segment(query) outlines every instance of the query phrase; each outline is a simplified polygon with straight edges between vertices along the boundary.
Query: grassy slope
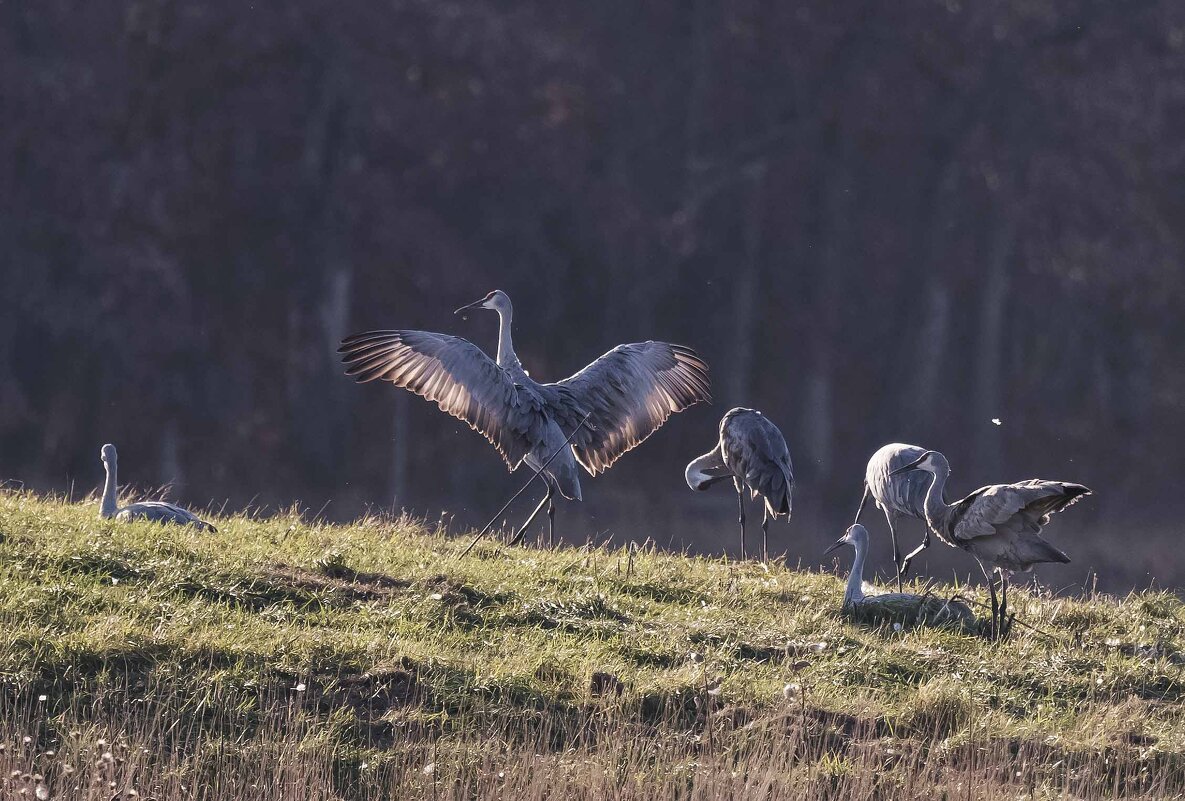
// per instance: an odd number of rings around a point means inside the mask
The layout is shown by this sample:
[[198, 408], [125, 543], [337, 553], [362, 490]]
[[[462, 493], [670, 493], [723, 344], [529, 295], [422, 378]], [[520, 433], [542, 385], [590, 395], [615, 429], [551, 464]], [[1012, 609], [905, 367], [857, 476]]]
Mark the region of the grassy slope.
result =
[[411, 521], [367, 521], [348, 527], [310, 524], [294, 516], [258, 520], [236, 517], [218, 520], [219, 533], [100, 521], [94, 504], [67, 505], [0, 491], [0, 685], [10, 704], [44, 693], [46, 716], [78, 706], [78, 696], [108, 681], [168, 690], [179, 713], [248, 720], [257, 694], [317, 693], [330, 723], [319, 735], [346, 750], [377, 754], [407, 731], [439, 730], [477, 713], [565, 716], [589, 702], [593, 673], [611, 672], [624, 687], [617, 705], [645, 716], [695, 717], [696, 701], [711, 687], [714, 704], [745, 718], [786, 709], [785, 684], [804, 687], [806, 708], [850, 715], [892, 734], [1038, 741], [1069, 751], [1133, 745], [1147, 753], [1174, 755], [1185, 750], [1185, 605], [1169, 594], [1141, 593], [1124, 599], [1066, 600], [1014, 592], [1012, 607], [1048, 636], [1021, 629], [1001, 647], [954, 632], [860, 627], [840, 616], [841, 583], [834, 576], [718, 560], [640, 553], [628, 578], [623, 551], [505, 549], [486, 544], [458, 560], [464, 541], [442, 537]]

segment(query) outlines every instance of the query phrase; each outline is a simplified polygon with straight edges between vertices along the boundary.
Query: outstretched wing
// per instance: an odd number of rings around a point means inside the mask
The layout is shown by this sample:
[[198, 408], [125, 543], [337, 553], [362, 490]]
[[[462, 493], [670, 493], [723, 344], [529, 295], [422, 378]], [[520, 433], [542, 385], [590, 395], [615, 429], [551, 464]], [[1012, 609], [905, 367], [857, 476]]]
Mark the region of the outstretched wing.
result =
[[618, 346], [572, 376], [551, 386], [559, 392], [555, 404], [568, 432], [587, 414], [592, 413], [587, 426], [573, 438], [572, 445], [577, 459], [591, 475], [596, 475], [610, 467], [619, 457], [642, 442], [673, 414], [701, 401], [711, 401], [708, 366], [693, 350], [679, 345], [650, 341]]
[[543, 443], [547, 419], [540, 396], [530, 388], [516, 383], [510, 375], [473, 344], [462, 338], [432, 332], [397, 330], [360, 333], [346, 338], [338, 350], [348, 368], [346, 373], [361, 383], [377, 379], [389, 381], [434, 402], [445, 412], [464, 421], [488, 439], [513, 470], [533, 448]]
[[987, 486], [980, 489], [958, 502], [959, 506], [965, 506], [967, 510], [954, 528], [955, 539], [963, 541], [996, 534], [996, 526], [1015, 521], [1034, 533], [1049, 520], [1049, 516], [1067, 507], [1091, 492], [1082, 485], [1057, 481], [1029, 480], [1012, 484]]

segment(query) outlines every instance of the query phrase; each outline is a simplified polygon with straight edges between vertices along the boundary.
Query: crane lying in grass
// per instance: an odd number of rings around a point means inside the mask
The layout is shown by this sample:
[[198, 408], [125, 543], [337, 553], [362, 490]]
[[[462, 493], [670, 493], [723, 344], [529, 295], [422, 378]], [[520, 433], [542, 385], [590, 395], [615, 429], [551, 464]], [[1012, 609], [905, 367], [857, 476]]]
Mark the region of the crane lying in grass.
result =
[[727, 412], [719, 424], [719, 442], [713, 450], [689, 463], [685, 470], [685, 478], [691, 489], [699, 491], [728, 478], [732, 478], [738, 496], [741, 558], [745, 557], [745, 518], [744, 492], [747, 487], [755, 498], [760, 495], [763, 499], [762, 542], [762, 560], [768, 560], [767, 539], [769, 517], [790, 516], [793, 475], [788, 447], [779, 429], [759, 411], [738, 407]]
[[966, 605], [953, 599], [947, 600], [928, 594], [920, 595], [904, 592], [889, 592], [876, 595], [866, 595], [864, 591], [864, 560], [868, 553], [868, 529], [854, 522], [837, 542], [823, 553], [827, 554], [845, 545], [850, 545], [857, 551], [843, 596], [844, 611], [871, 622], [890, 622], [908, 625], [956, 625], [972, 631], [976, 628], [975, 616]]
[[[1075, 483], [1034, 479], [1015, 483], [984, 486], [953, 504], [946, 504], [942, 494], [951, 470], [946, 458], [936, 451], [926, 451], [913, 461], [892, 471], [890, 476], [916, 470], [929, 473], [929, 487], [925, 500], [925, 515], [928, 526], [938, 538], [950, 545], [968, 551], [978, 562], [989, 584], [992, 606], [992, 637], [998, 639], [1006, 635], [1009, 624], [1007, 613], [1007, 587], [1012, 572], [1027, 572], [1037, 563], [1049, 562], [1066, 563], [1070, 561], [1068, 556], [1039, 536], [1049, 517], [1092, 492], [1086, 487]], [[998, 599], [992, 572], [997, 575], [1001, 593]]]
[[101, 459], [105, 467], [106, 479], [100, 509], [100, 515], [102, 519], [131, 520], [147, 520], [167, 524], [189, 525], [215, 533], [215, 527], [184, 508], [162, 501], [148, 501], [132, 503], [120, 508], [118, 504], [118, 457], [115, 445], [105, 444], [101, 450]]

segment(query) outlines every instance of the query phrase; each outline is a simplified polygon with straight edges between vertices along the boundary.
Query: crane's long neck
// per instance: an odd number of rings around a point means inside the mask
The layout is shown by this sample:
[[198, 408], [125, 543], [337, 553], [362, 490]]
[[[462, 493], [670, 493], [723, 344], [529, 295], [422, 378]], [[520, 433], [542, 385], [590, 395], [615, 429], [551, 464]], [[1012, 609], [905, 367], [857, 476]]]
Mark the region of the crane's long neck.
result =
[[499, 317], [499, 334], [497, 356], [497, 364], [501, 367], [505, 368], [521, 366], [514, 349], [512, 338], [512, 325], [513, 313], [512, 308], [500, 306], [497, 310]]
[[949, 470], [938, 466], [931, 474], [931, 482], [925, 498], [924, 510], [927, 523], [932, 531], [946, 538], [949, 534], [948, 530], [952, 508], [943, 500], [945, 485], [949, 476]]
[[866, 556], [866, 541], [857, 540], [854, 544], [855, 556], [847, 582], [843, 603], [844, 607], [860, 603], [864, 598], [862, 575]]
[[117, 465], [111, 462], [104, 462], [106, 474], [105, 484], [101, 503], [100, 512], [101, 518], [109, 518], [114, 516], [118, 509], [117, 498], [118, 492]]
[[685, 478], [689, 486], [695, 490], [704, 490], [714, 484], [732, 476], [731, 471], [726, 467], [720, 446], [719, 445], [710, 452], [694, 459], [687, 466], [685, 470]]

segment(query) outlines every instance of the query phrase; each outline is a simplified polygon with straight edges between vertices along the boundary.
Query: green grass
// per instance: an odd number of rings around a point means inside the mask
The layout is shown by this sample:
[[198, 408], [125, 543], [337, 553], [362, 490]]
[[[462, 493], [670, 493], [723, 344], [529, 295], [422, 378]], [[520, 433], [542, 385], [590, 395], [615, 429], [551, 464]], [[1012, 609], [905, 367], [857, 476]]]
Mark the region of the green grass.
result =
[[[259, 520], [243, 517], [217, 519], [218, 532], [101, 521], [94, 503], [68, 504], [8, 491], [0, 494], [0, 721], [0, 734], [18, 746], [22, 726], [34, 731], [42, 749], [67, 741], [76, 727], [114, 720], [139, 704], [175, 739], [179, 724], [209, 740], [240, 748], [261, 732], [279, 732], [275, 709], [295, 704], [302, 712], [294, 747], [332, 754], [328, 771], [395, 760], [408, 743], [443, 743], [497, 720], [499, 736], [546, 730], [553, 749], [570, 747], [588, 720], [609, 713], [662, 733], [712, 734], [707, 715], [729, 719], [728, 733], [780, 719], [948, 750], [979, 743], [1039, 749], [1049, 759], [1122, 758], [1180, 771], [1185, 747], [1185, 605], [1172, 594], [1145, 591], [1124, 598], [1066, 599], [1014, 590], [1009, 602], [1024, 623], [1000, 646], [957, 631], [862, 626], [841, 615], [842, 582], [832, 575], [647, 551], [505, 548], [489, 542], [458, 559], [467, 540], [447, 537], [411, 519], [369, 519], [347, 527], [309, 522], [294, 514]], [[844, 756], [819, 752], [818, 769], [832, 777], [847, 770]], [[986, 600], [973, 589], [939, 587], [936, 592]]]

